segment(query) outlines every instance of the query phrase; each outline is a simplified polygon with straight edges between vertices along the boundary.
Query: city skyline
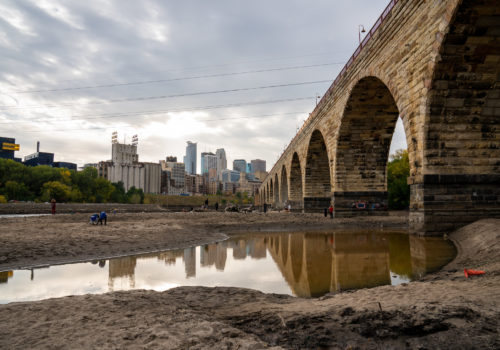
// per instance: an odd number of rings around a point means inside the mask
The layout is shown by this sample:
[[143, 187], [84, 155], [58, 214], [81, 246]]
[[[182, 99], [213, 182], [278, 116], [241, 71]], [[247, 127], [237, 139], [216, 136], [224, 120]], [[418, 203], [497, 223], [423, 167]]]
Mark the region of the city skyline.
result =
[[[5, 35], [0, 37], [0, 47], [3, 53], [0, 89], [0, 120], [3, 136], [16, 138], [22, 149], [15, 156], [22, 157], [35, 152], [37, 141], [41, 141], [43, 151], [59, 154], [61, 161], [75, 162], [80, 166], [108, 158], [110, 133], [116, 130], [122, 135], [140, 134], [139, 151], [144, 161], [155, 162], [170, 154], [182, 159], [186, 140], [196, 140], [199, 153], [223, 148], [228, 150], [228, 165], [237, 158], [266, 160], [270, 168], [313, 108], [318, 96], [323, 94], [358, 44], [358, 23], [370, 28], [387, 4], [387, 0], [358, 0], [343, 4], [320, 1], [314, 5], [284, 2], [263, 5], [248, 3], [235, 4], [226, 0], [216, 4], [197, 3], [199, 10], [194, 13], [187, 4], [166, 4], [154, 1], [143, 4], [124, 4], [114, 1], [98, 5], [34, 3], [11, 1], [0, 3], [0, 27]], [[404, 148], [404, 135], [398, 127], [393, 138]], [[203, 22], [203, 33], [198, 25]]]

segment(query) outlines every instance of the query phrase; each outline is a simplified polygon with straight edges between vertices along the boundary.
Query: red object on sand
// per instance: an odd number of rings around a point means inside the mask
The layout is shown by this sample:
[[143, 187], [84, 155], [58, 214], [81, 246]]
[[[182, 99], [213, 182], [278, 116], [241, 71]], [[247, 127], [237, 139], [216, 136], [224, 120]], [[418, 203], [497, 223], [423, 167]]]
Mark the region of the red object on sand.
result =
[[485, 274], [485, 271], [481, 270], [477, 270], [467, 269], [464, 268], [464, 273], [466, 278], [468, 278], [469, 275], [480, 275]]

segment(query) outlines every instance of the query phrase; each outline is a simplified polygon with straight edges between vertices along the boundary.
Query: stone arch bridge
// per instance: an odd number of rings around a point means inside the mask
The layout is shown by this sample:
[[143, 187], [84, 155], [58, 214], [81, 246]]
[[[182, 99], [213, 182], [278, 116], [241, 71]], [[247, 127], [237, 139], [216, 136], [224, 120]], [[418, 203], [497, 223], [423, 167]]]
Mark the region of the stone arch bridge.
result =
[[319, 211], [333, 203], [337, 215], [344, 216], [365, 212], [352, 209], [352, 203], [359, 201], [387, 204], [387, 167], [389, 149], [398, 116], [402, 119], [407, 141], [410, 164], [408, 183], [411, 189], [410, 228], [417, 233], [436, 234], [453, 229], [482, 217], [500, 217], [500, 3], [496, 0], [392, 0], [276, 163], [259, 189], [258, 201], [278, 207], [289, 202], [294, 210]]

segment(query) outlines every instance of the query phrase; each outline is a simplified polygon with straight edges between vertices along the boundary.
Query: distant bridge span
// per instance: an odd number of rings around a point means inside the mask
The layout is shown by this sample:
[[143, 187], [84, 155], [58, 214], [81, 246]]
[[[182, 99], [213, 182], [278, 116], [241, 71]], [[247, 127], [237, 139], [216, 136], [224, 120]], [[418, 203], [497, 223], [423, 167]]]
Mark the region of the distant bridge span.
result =
[[412, 231], [425, 234], [438, 234], [461, 226], [482, 217], [500, 217], [500, 6], [497, 0], [392, 0], [371, 30], [271, 170], [259, 190], [258, 201], [278, 207], [289, 201], [294, 209], [317, 211], [333, 203], [337, 215], [344, 216], [359, 213], [351, 209], [351, 203], [361, 200], [373, 203], [387, 203], [387, 163], [390, 144], [398, 116], [403, 120], [410, 161], [410, 175], [408, 182], [411, 188], [410, 223]]

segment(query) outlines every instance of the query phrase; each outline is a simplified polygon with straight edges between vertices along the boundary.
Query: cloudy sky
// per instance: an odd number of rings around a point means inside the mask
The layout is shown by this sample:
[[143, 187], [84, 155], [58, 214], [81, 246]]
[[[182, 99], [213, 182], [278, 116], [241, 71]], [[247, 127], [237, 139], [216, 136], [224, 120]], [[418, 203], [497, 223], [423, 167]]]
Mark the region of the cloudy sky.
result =
[[[230, 164], [235, 159], [266, 159], [268, 170], [316, 104], [316, 96], [324, 93], [358, 45], [358, 25], [363, 24], [368, 31], [387, 4], [388, 0], [299, 0], [251, 1], [217, 0], [212, 1], [136, 0], [1, 0], [0, 8], [0, 136], [14, 137], [22, 148], [15, 156], [23, 157], [36, 151], [36, 141], [41, 141], [41, 151], [55, 153], [55, 160], [82, 164], [110, 159], [111, 132], [118, 131], [120, 141], [130, 142], [132, 135], [138, 134], [140, 160], [156, 162], [170, 154], [182, 159], [187, 140], [198, 142], [198, 153], [224, 147]], [[398, 125], [393, 142], [393, 149], [406, 147], [402, 127]]]

